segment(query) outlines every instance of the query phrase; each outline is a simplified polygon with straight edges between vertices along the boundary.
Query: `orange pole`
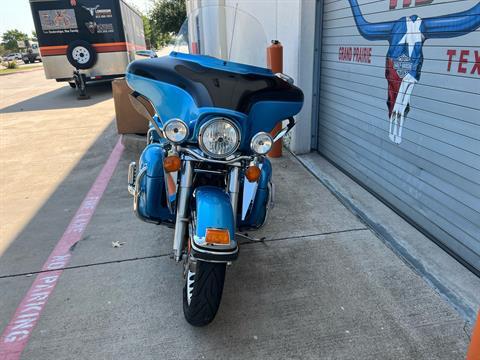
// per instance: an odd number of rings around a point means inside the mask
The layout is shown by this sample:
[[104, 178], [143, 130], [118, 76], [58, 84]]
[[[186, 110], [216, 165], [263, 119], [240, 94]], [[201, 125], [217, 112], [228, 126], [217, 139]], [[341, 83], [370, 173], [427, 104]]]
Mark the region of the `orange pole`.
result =
[[467, 354], [466, 360], [480, 360], [480, 311], [479, 311], [475, 327], [474, 327], [471, 339], [471, 341]]
[[[271, 45], [267, 49], [267, 67], [271, 69], [273, 73], [279, 73], [283, 72], [283, 47], [278, 40], [272, 40]], [[277, 158], [282, 156], [282, 139], [281, 139], [274, 143], [272, 149], [268, 154], [268, 156], [273, 158]], [[271, 132], [271, 135], [274, 137], [282, 128], [282, 124], [280, 121]]]

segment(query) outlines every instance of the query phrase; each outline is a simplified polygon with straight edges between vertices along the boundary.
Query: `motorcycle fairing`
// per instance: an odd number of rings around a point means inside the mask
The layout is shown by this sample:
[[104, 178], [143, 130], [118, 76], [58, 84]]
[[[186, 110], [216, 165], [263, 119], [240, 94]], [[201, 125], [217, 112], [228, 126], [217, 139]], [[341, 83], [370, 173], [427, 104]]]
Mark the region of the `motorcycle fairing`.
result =
[[126, 79], [129, 86], [137, 92], [146, 97], [152, 104], [155, 109], [157, 116], [152, 119], [162, 129], [163, 123], [172, 118], [180, 118], [190, 126], [192, 125], [191, 123], [197, 119], [200, 113], [198, 108], [195, 104], [192, 97], [183, 89], [167, 83], [154, 80], [141, 76], [129, 73], [127, 69]]
[[[261, 131], [267, 132], [271, 132], [277, 123], [281, 121], [289, 118], [299, 113], [303, 105], [303, 101], [299, 102], [268, 101], [262, 101], [254, 104], [248, 118], [247, 127], [247, 134], [250, 134], [249, 141], [250, 142], [252, 136]], [[275, 116], [281, 113], [280, 117]]]
[[[268, 69], [260, 68], [213, 59], [205, 56], [173, 53], [168, 56], [156, 59], [148, 59], [136, 61], [129, 65], [127, 72], [136, 75], [173, 85], [186, 91], [191, 96], [198, 107], [212, 107], [228, 109], [248, 114], [253, 104], [260, 101], [274, 100], [278, 101], [295, 102], [303, 101], [303, 94], [301, 90], [275, 75]], [[224, 64], [220, 70], [216, 64]]]
[[127, 70], [126, 78], [130, 87], [150, 100], [159, 116], [159, 127], [166, 121], [173, 118], [179, 118], [186, 122], [191, 130], [189, 140], [194, 140], [198, 134], [199, 127], [211, 117], [215, 115], [232, 117], [237, 122], [242, 132], [242, 139], [240, 150], [249, 151], [249, 144], [252, 136], [259, 131], [271, 131], [277, 123], [299, 112], [303, 104], [303, 94], [301, 90], [272, 74], [270, 70], [246, 65], [227, 62], [204, 56], [173, 53], [169, 56], [157, 59], [140, 60], [131, 63]]

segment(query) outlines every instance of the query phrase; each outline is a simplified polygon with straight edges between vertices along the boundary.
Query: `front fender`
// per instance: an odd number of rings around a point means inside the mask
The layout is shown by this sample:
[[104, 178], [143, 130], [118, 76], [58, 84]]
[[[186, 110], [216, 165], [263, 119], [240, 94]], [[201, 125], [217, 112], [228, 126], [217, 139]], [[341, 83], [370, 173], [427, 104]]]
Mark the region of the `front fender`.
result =
[[[201, 186], [195, 190], [194, 194], [195, 204], [195, 217], [193, 231], [192, 252], [195, 257], [205, 260], [218, 261], [229, 261], [235, 259], [238, 253], [238, 247], [235, 238], [235, 225], [233, 211], [229, 195], [220, 188], [212, 186]], [[228, 230], [230, 238], [230, 245], [211, 245], [206, 243], [205, 239], [207, 228], [222, 229]]]

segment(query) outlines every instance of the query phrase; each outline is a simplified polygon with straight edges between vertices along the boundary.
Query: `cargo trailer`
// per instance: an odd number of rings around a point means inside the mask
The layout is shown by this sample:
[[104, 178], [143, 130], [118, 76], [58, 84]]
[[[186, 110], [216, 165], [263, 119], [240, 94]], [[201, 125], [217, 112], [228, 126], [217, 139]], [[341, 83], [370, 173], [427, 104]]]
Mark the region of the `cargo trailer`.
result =
[[69, 83], [73, 88], [78, 87], [81, 96], [85, 96], [85, 88], [87, 84], [96, 81], [111, 80], [118, 77], [123, 77], [128, 64], [135, 59], [136, 51], [146, 49], [142, 17], [138, 12], [122, 0], [30, 0], [31, 8], [39, 46], [44, 65], [45, 74], [47, 79], [54, 79], [59, 82], [64, 81]]

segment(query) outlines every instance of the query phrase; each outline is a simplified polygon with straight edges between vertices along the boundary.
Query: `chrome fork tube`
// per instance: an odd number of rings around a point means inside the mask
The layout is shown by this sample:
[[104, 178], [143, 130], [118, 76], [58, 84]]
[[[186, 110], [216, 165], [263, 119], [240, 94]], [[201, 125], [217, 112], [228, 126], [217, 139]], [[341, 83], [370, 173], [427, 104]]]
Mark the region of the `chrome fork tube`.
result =
[[181, 173], [181, 178], [177, 198], [177, 207], [175, 227], [173, 246], [173, 255], [176, 262], [180, 261], [182, 257], [182, 252], [184, 245], [185, 236], [188, 226], [188, 202], [192, 185], [193, 177], [193, 167], [191, 161], [185, 160], [183, 163], [183, 167]]
[[237, 209], [239, 190], [239, 168], [235, 166], [230, 170], [229, 177], [229, 181], [228, 190], [231, 201], [232, 208], [234, 217], [234, 228], [236, 232], [236, 225]]

